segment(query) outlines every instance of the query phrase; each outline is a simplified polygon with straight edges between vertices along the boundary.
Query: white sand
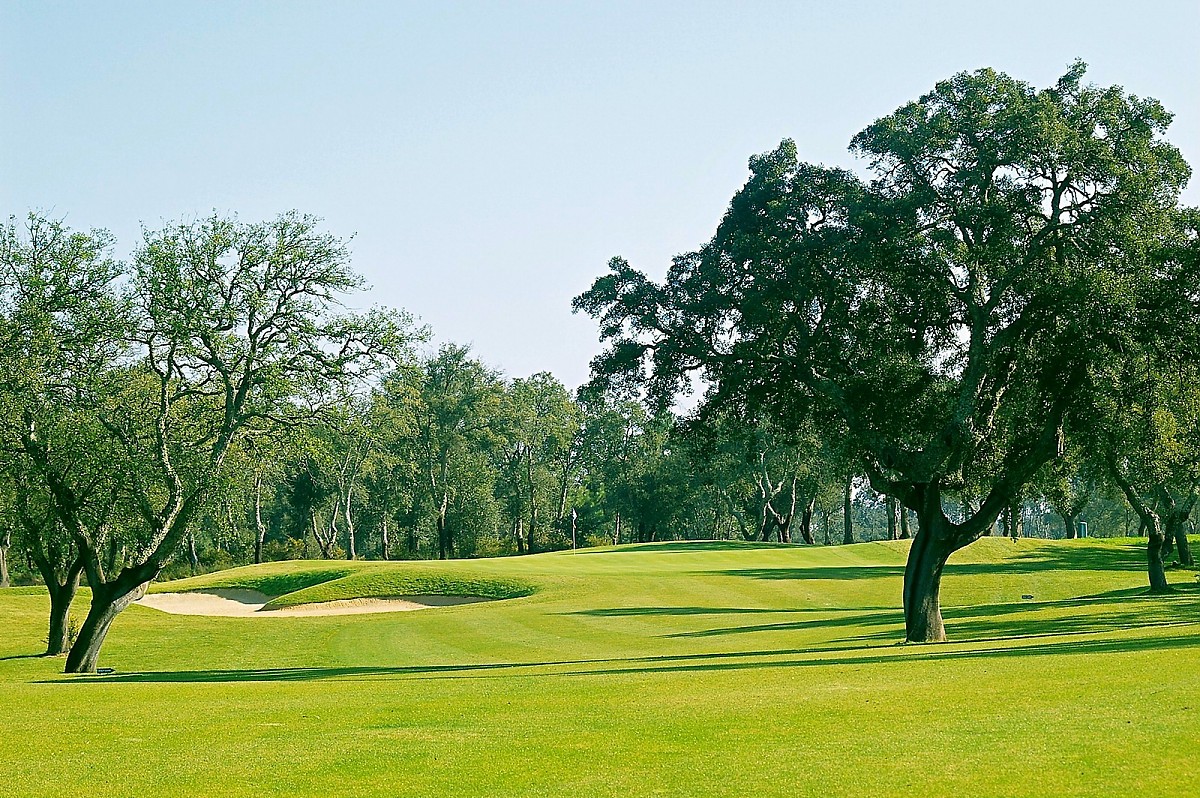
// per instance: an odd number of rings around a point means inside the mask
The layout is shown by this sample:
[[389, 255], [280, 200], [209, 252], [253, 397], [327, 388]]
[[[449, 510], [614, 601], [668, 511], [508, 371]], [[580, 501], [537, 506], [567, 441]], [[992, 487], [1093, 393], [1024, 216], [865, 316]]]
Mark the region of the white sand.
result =
[[263, 609], [271, 597], [254, 590], [240, 589], [212, 589], [183, 593], [147, 593], [137, 604], [173, 614], [231, 617], [284, 617], [361, 614], [415, 610], [480, 602], [492, 600], [486, 597], [472, 596], [413, 595], [400, 598], [365, 598], [306, 604], [280, 609]]

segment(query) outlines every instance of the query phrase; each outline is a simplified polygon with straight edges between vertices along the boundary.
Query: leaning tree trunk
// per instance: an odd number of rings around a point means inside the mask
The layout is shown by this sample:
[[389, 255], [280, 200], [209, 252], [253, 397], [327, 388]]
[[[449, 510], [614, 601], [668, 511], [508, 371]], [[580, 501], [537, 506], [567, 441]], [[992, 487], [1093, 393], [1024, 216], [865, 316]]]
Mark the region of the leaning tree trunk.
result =
[[68, 654], [65, 669], [65, 673], [95, 673], [101, 648], [112, 623], [119, 613], [144, 595], [149, 585], [149, 581], [133, 584], [128, 577], [122, 576], [113, 582], [92, 585], [92, 599], [88, 613]]
[[940, 582], [947, 559], [954, 550], [943, 534], [944, 519], [939, 519], [931, 512], [918, 512], [918, 529], [911, 546], [904, 574], [903, 599], [907, 642], [942, 642], [946, 640], [944, 624], [940, 608]]
[[774, 519], [769, 513], [769, 507], [763, 506], [759, 538], [761, 542], [768, 542], [774, 527]]

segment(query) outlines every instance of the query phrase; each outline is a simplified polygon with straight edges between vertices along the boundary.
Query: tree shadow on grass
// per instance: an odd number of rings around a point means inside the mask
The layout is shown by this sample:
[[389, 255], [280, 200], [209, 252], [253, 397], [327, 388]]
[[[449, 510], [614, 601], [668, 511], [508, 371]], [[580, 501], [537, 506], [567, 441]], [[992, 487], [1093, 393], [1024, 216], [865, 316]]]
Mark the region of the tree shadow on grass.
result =
[[[1146, 596], [1144, 589], [1117, 590], [1091, 596], [1043, 602], [1020, 602], [942, 607], [949, 635], [956, 638], [965, 633], [971, 638], [1019, 637], [1060, 633], [1103, 632], [1155, 625], [1200, 622], [1200, 587], [1185, 585], [1177, 587], [1175, 593], [1165, 596]], [[670, 634], [670, 638], [700, 638], [759, 632], [780, 632], [861, 627], [899, 626], [905, 621], [900, 608], [865, 607], [861, 610], [830, 610], [812, 609], [812, 613], [828, 613], [830, 617], [817, 617], [763, 624], [746, 624]], [[1074, 616], [1058, 615], [1047, 618], [1028, 617], [1007, 621], [995, 619], [1017, 615], [1031, 615], [1045, 611], [1078, 608], [1086, 611]], [[882, 630], [846, 638], [840, 640], [879, 640], [894, 637], [894, 631]], [[1108, 612], [1099, 610], [1105, 605], [1112, 605], [1118, 608]]]
[[283, 682], [394, 676], [418, 678], [534, 678], [749, 670], [832, 666], [837, 667], [920, 662], [948, 662], [978, 659], [1034, 656], [1099, 654], [1188, 649], [1200, 647], [1200, 630], [1184, 634], [1129, 637], [1114, 639], [1058, 640], [1022, 645], [1010, 645], [963, 649], [947, 645], [860, 645], [662, 656], [535, 662], [386, 667], [325, 667], [147, 672], [44, 681], [40, 683], [80, 685], [124, 683], [196, 683]]
[[887, 610], [895, 608], [882, 607], [824, 608], [820, 607], [800, 608], [746, 608], [724, 607], [670, 606], [653, 606], [649, 607], [631, 607], [601, 608], [573, 611], [560, 614], [569, 615], [603, 617], [720, 615], [731, 614], [787, 614], [796, 613], [813, 614], [836, 613], [857, 613], [874, 610]]
[[[1040, 547], [1033, 551], [1021, 552], [1008, 559], [992, 563], [948, 563], [943, 572], [948, 576], [1006, 574], [1025, 574], [1059, 570], [1122, 571], [1137, 571], [1146, 569], [1141, 548], [1134, 544], [1113, 548], [1088, 545], [1073, 547], [1068, 545]], [[867, 565], [863, 566], [848, 566], [722, 569], [702, 572], [710, 576], [730, 576], [769, 580], [841, 580], [876, 579], [903, 576], [905, 569], [904, 565]]]
[[935, 662], [1031, 656], [1095, 654], [1169, 650], [1200, 647], [1200, 633], [1182, 635], [1119, 639], [1085, 640], [1068, 640], [1017, 646], [999, 646], [960, 650], [950, 650], [931, 645], [872, 647], [876, 651], [901, 652], [874, 655], [831, 657], [820, 656], [779, 660], [740, 662], [713, 662], [580, 670], [560, 674], [581, 676], [638, 673], [683, 673], [697, 671], [727, 671], [772, 668], [785, 668], [887, 664], [914, 662]]

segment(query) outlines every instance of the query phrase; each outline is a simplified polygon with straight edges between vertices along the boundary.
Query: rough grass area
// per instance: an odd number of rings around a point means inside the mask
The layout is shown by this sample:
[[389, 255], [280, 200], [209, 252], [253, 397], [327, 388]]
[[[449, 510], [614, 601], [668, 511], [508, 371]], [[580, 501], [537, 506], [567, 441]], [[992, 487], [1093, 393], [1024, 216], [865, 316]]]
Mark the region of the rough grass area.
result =
[[171, 615], [135, 606], [116, 620], [101, 664], [118, 669], [113, 676], [64, 677], [61, 661], [36, 657], [44, 642], [46, 596], [27, 590], [0, 590], [0, 778], [4, 795], [303, 796], [1176, 796], [1196, 793], [1195, 761], [1200, 754], [1200, 596], [1194, 572], [1170, 570], [1177, 591], [1167, 597], [1145, 597], [1144, 551], [1135, 541], [986, 539], [953, 556], [943, 581], [949, 644], [903, 646], [899, 596], [906, 545], [895, 542], [812, 548], [725, 543], [659, 544], [453, 563], [285, 563], [238, 569], [162, 586], [174, 590], [214, 585], [250, 587], [299, 601], [424, 592], [538, 589], [524, 598], [403, 613], [260, 620]]
[[304, 561], [265, 564], [261, 566], [246, 566], [222, 572], [156, 584], [152, 589], [157, 592], [181, 592], [217, 588], [243, 588], [256, 590], [272, 598], [265, 609], [277, 609], [305, 604], [360, 598], [388, 598], [417, 595], [476, 596], [495, 599], [507, 599], [528, 596], [537, 590], [533, 583], [513, 577], [473, 571], [467, 563], [432, 563], [370, 563], [354, 562], [333, 566], [321, 562]]

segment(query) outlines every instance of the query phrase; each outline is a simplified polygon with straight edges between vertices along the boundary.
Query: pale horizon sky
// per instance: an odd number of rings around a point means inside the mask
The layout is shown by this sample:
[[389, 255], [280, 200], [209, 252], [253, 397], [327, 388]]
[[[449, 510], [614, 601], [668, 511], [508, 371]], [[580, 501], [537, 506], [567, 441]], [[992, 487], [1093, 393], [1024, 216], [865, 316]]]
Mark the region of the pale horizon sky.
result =
[[[570, 303], [617, 254], [660, 276], [673, 256], [708, 240], [732, 195], [745, 180], [749, 157], [792, 137], [805, 160], [855, 167], [845, 148], [853, 134], [956, 72], [991, 66], [1041, 87], [1053, 82], [1077, 56], [1090, 64], [1089, 81], [1160, 99], [1176, 116], [1168, 137], [1200, 170], [1200, 2], [1115, 3], [785, 2], [428, 3], [356, 2], [53, 3], [0, 1], [0, 210], [5, 216], [40, 209], [78, 228], [105, 227], [117, 235], [122, 257], [138, 242], [140, 227], [221, 211], [256, 221], [292, 209], [321, 216], [327, 229], [351, 240], [355, 266], [375, 287], [360, 303], [401, 306], [432, 327], [437, 340], [471, 344], [477, 356], [513, 377], [550, 370], [572, 389], [587, 378], [587, 362], [599, 349], [593, 320], [570, 313]], [[1184, 198], [1200, 205], [1195, 177]]]

